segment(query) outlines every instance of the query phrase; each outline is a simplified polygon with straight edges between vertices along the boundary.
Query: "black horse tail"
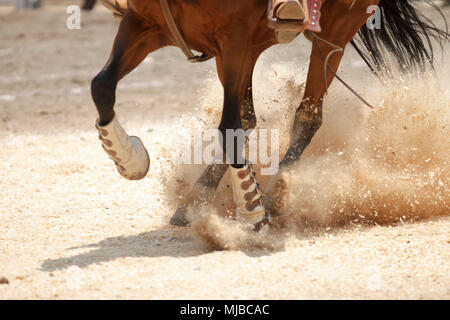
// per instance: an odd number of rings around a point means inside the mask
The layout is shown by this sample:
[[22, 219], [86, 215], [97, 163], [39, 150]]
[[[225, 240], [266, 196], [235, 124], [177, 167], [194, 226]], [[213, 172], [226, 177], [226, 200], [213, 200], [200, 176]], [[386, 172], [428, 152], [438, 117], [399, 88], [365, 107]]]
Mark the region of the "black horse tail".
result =
[[387, 75], [391, 74], [391, 70], [388, 58], [387, 52], [396, 58], [400, 71], [406, 72], [425, 71], [428, 65], [433, 69], [434, 59], [433, 44], [432, 40], [436, 41], [443, 49], [444, 42], [449, 40], [450, 36], [446, 19], [441, 10], [429, 0], [423, 0], [429, 5], [439, 12], [445, 24], [445, 30], [439, 29], [431, 20], [426, 17], [413, 5], [411, 0], [381, 0], [379, 6], [381, 22], [381, 28], [377, 29], [371, 29], [365, 24], [358, 33], [359, 37], [352, 40], [352, 45], [367, 64], [372, 71], [379, 75]]

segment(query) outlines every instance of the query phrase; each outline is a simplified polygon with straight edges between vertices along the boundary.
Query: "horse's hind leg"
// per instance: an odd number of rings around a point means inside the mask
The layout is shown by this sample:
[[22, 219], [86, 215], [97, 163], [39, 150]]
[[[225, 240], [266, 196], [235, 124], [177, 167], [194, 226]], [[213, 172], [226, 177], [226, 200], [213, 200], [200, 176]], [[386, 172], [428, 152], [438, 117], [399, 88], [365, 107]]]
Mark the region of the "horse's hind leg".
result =
[[[210, 164], [205, 170], [195, 184], [191, 193], [187, 198], [187, 202], [179, 206], [177, 210], [170, 220], [170, 224], [176, 226], [187, 226], [188, 222], [186, 218], [186, 214], [187, 208], [195, 203], [206, 203], [212, 200], [219, 185], [229, 166], [228, 164]], [[250, 75], [247, 85], [246, 98], [245, 98], [241, 107], [241, 115], [242, 127], [244, 131], [256, 128], [256, 118], [253, 101], [252, 84], [252, 78]], [[254, 65], [257, 59], [255, 59], [250, 65]]]
[[161, 42], [159, 36], [152, 29], [145, 26], [138, 20], [130, 15], [126, 15], [121, 22], [110, 57], [102, 71], [92, 80], [91, 89], [93, 99], [96, 105], [99, 116], [96, 126], [104, 149], [114, 162], [120, 174], [124, 177], [131, 180], [135, 180], [144, 178], [148, 171], [150, 163], [148, 154], [142, 142], [136, 137], [129, 137], [123, 129], [115, 116], [114, 108], [116, 87], [119, 80], [140, 64], [147, 54], [161, 47]]
[[[327, 69], [327, 86], [325, 86], [324, 67], [324, 59], [335, 48], [331, 47], [327, 44], [313, 38], [313, 46], [311, 54], [304, 97], [300, 105], [295, 114], [294, 123], [290, 146], [280, 166], [285, 167], [290, 166], [298, 160], [306, 147], [308, 146], [316, 132], [320, 127], [322, 123], [322, 110], [323, 98], [333, 79], [334, 75]], [[367, 13], [367, 8], [371, 5], [379, 2], [375, 0], [358, 1], [350, 8], [348, 1], [327, 1], [322, 8], [322, 31], [319, 35], [321, 38], [344, 49], [353, 38], [361, 27], [371, 15]], [[344, 52], [342, 51], [333, 54], [329, 60], [329, 66], [332, 70], [337, 71]]]
[[[334, 76], [328, 69], [326, 77], [328, 86], [325, 86], [324, 73], [324, 58], [334, 49], [327, 44], [312, 38], [313, 44], [304, 97], [299, 107], [296, 111], [290, 145], [288, 150], [280, 165], [281, 170], [277, 178], [273, 192], [273, 198], [270, 205], [276, 211], [283, 213], [286, 208], [286, 195], [289, 182], [287, 176], [289, 167], [298, 161], [302, 153], [309, 144], [322, 123], [322, 110], [323, 98]], [[357, 1], [351, 9], [345, 1], [327, 1], [322, 8], [322, 32], [318, 35], [325, 40], [343, 48], [347, 45], [370, 16], [367, 12], [367, 7], [372, 4], [376, 4], [378, 1]], [[338, 68], [344, 52], [338, 52], [333, 54], [329, 60], [329, 67], [336, 72]]]
[[170, 224], [174, 226], [186, 227], [190, 224], [186, 216], [188, 208], [197, 204], [210, 202], [213, 198], [217, 188], [221, 180], [228, 169], [229, 165], [225, 164], [210, 164], [208, 166], [194, 185], [192, 190], [187, 198], [187, 201], [179, 206], [173, 215], [170, 220]]

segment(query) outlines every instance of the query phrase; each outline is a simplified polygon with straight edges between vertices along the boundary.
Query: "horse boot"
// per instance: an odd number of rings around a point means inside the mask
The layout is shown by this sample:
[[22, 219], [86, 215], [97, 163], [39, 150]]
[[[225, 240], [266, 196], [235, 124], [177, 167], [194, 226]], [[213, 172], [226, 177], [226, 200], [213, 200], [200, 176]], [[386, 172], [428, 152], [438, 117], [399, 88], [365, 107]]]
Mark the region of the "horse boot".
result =
[[270, 28], [274, 29], [278, 42], [282, 44], [290, 43], [294, 39], [308, 27], [308, 20], [307, 4], [306, 0], [302, 0], [301, 4], [299, 0], [269, 0], [268, 19], [269, 23], [268, 24]]
[[97, 119], [96, 128], [99, 133], [99, 139], [104, 150], [114, 162], [119, 173], [125, 178], [129, 180], [139, 180], [144, 178], [148, 172], [150, 164], [150, 159], [147, 151], [141, 140], [137, 137], [130, 137], [121, 126], [116, 117], [108, 124], [102, 127]]
[[264, 232], [268, 231], [268, 225], [270, 221], [270, 217], [263, 206], [262, 199], [262, 194], [259, 185], [256, 181], [256, 175], [250, 163], [246, 163], [242, 168], [236, 168], [230, 167], [231, 173], [232, 187], [235, 205], [236, 205], [236, 219], [238, 222], [247, 223], [253, 225], [256, 232], [264, 231]]

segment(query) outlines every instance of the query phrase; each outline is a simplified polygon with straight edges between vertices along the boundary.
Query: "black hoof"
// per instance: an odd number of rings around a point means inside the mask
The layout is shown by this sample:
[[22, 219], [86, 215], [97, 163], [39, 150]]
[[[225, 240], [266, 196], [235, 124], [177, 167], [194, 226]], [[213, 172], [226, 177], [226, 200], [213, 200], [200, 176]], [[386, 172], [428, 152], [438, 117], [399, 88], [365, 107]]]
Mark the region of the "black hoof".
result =
[[258, 223], [254, 225], [254, 227], [253, 231], [259, 233], [266, 225], [270, 226], [272, 219], [271, 213], [269, 213], [266, 209], [266, 213], [264, 219]]
[[186, 208], [182, 206], [179, 206], [177, 210], [170, 220], [170, 223], [172, 226], [187, 227], [189, 226], [189, 223], [186, 218]]

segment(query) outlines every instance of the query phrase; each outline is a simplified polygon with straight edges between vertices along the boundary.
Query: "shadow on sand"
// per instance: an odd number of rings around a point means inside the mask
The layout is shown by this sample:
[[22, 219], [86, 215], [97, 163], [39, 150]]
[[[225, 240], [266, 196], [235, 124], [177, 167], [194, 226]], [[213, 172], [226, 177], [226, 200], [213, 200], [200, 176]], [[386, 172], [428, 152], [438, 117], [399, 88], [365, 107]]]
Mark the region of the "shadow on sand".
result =
[[[90, 244], [84, 246], [68, 248], [67, 250], [75, 250], [92, 248], [93, 250], [68, 257], [55, 259], [46, 259], [42, 264], [40, 270], [46, 272], [51, 272], [68, 268], [72, 266], [77, 266], [81, 268], [85, 268], [93, 264], [99, 264], [105, 262], [109, 262], [121, 258], [128, 257], [132, 258], [137, 257], [166, 257], [185, 258], [198, 256], [213, 252], [217, 250], [201, 242], [194, 240], [190, 229], [168, 228], [142, 233], [137, 235], [125, 236], [111, 237], [96, 243]], [[243, 251], [250, 257], [255, 258], [271, 254], [279, 250], [263, 250], [256, 249]]]
[[71, 266], [77, 266], [81, 268], [89, 267], [89, 265], [112, 261], [119, 258], [130, 257], [161, 257], [165, 256], [185, 258], [205, 254], [211, 251], [189, 237], [189, 233], [184, 230], [167, 229], [169, 228], [142, 233], [137, 235], [112, 237], [108, 238], [97, 243], [90, 244], [83, 246], [70, 248], [67, 250], [75, 250], [89, 248], [93, 248], [93, 250], [86, 253], [82, 253], [65, 258], [52, 259], [48, 259], [43, 262], [40, 269], [43, 271], [50, 272], [67, 268]]

